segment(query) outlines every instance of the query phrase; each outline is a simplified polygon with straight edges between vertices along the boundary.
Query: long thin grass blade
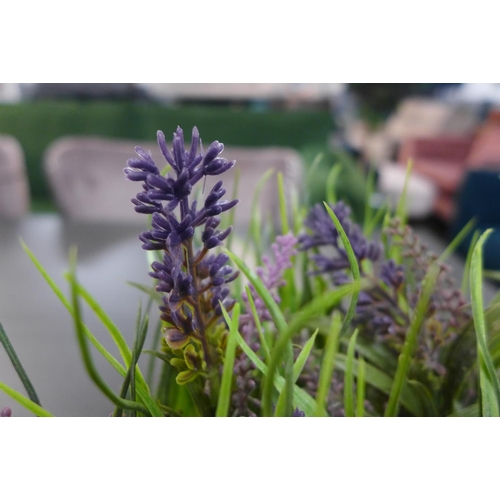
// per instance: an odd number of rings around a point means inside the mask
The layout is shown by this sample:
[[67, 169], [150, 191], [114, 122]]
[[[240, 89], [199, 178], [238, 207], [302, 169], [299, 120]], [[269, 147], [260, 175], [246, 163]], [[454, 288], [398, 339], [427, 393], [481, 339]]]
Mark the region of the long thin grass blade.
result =
[[230, 327], [229, 335], [224, 356], [224, 363], [218, 401], [216, 412], [216, 417], [227, 417], [231, 400], [233, 373], [235, 358], [235, 353], [237, 342], [236, 338], [238, 333], [239, 318], [240, 310], [240, 304], [236, 303], [232, 312], [232, 318], [230, 318], [224, 306], [220, 303], [223, 314]]
[[317, 411], [316, 416], [327, 416], [326, 407], [326, 403], [332, 380], [336, 355], [338, 351], [340, 334], [342, 326], [342, 320], [340, 312], [336, 311], [332, 315], [332, 320], [324, 350], [320, 371], [317, 394], [316, 395]]
[[255, 326], [257, 330], [266, 361], [269, 362], [270, 358], [270, 350], [258, 315], [253, 298], [250, 288], [246, 285], [246, 290], [247, 296]]
[[471, 262], [473, 251], [476, 245], [479, 238], [480, 234], [478, 230], [476, 230], [472, 237], [471, 243], [468, 250], [465, 263], [464, 268], [461, 286], [461, 290], [465, 297], [468, 295], [470, 272]]
[[69, 279], [71, 287], [71, 293], [73, 309], [75, 313], [73, 316], [75, 329], [79, 346], [87, 373], [104, 395], [106, 396], [116, 405], [126, 409], [139, 411], [145, 414], [149, 414], [145, 406], [134, 401], [129, 401], [119, 397], [110, 389], [98, 373], [93, 363], [86, 341], [83, 324], [81, 316], [79, 301], [78, 285], [75, 272], [76, 266], [76, 249], [72, 249], [70, 256], [70, 266]]
[[474, 249], [471, 261], [470, 280], [472, 309], [477, 341], [481, 405], [481, 412], [482, 416], [500, 416], [500, 383], [491, 358], [487, 345], [487, 337], [486, 324], [484, 312], [482, 290], [482, 271], [483, 263], [482, 254], [484, 243], [493, 230], [489, 229], [482, 234], [477, 243]]
[[439, 258], [439, 260], [444, 262], [451, 256], [464, 240], [465, 238], [474, 227], [477, 222], [475, 218], [472, 218], [461, 230], [450, 243], [447, 247], [442, 253]]
[[[72, 306], [61, 290], [32, 252], [22, 240], [20, 240], [22, 247], [38, 271], [47, 283], [59, 300], [72, 316], [75, 314]], [[127, 370], [112, 354], [108, 352], [87, 327], [83, 324], [83, 330], [85, 335], [97, 350], [123, 378], [126, 376]], [[163, 413], [156, 403], [149, 394], [149, 390], [142, 387], [138, 387], [138, 393], [145, 405], [153, 416], [162, 417]]]
[[[293, 367], [293, 381], [295, 385], [306, 363], [314, 344], [317, 335], [320, 329], [316, 329], [312, 336], [309, 339], [304, 346], [296, 360]], [[276, 406], [275, 416], [286, 416], [285, 403], [285, 392], [280, 393]]]
[[416, 306], [414, 315], [409, 326], [402, 352], [398, 359], [398, 363], [385, 413], [386, 417], [393, 417], [397, 415], [399, 403], [403, 387], [417, 343], [417, 338], [423, 324], [431, 297], [440, 272], [439, 262], [434, 262], [430, 267], [424, 279], [421, 293]]
[[355, 308], [357, 303], [361, 285], [361, 280], [358, 262], [354, 253], [350, 242], [339, 220], [331, 208], [325, 203], [325, 207], [337, 230], [340, 236], [347, 255], [353, 276], [353, 287], [351, 299], [348, 310], [345, 317], [343, 326], [342, 328], [341, 337], [346, 333], [348, 329], [355, 312]]
[[25, 388], [30, 400], [40, 406], [41, 404], [37, 394], [31, 381], [20, 361], [12, 345], [2, 324], [0, 322], [0, 342], [3, 346], [12, 364], [22, 383]]
[[40, 417], [53, 417], [53, 415], [49, 412], [31, 400], [12, 388], [0, 381], [0, 389], [26, 409], [36, 415]]
[[364, 417], [364, 405], [366, 384], [366, 380], [365, 376], [366, 370], [366, 365], [364, 359], [360, 357], [358, 363], [357, 387], [356, 408], [356, 417]]
[[[383, 372], [379, 369], [370, 364], [365, 361], [365, 373], [366, 383], [387, 395], [391, 393], [393, 382], [393, 377]], [[420, 399], [416, 396], [408, 385], [404, 385], [400, 395], [400, 404], [414, 416], [423, 416], [425, 412], [421, 404]], [[347, 356], [338, 352], [335, 362], [335, 367], [345, 372], [347, 363]], [[356, 376], [359, 371], [358, 360], [354, 358], [353, 365], [353, 372]]]
[[355, 415], [354, 386], [353, 388], [354, 380], [354, 360], [356, 339], [358, 334], [358, 330], [356, 330], [350, 339], [348, 347], [346, 368], [344, 380], [344, 411], [346, 417], [354, 417]]
[[[305, 412], [306, 416], [311, 417], [315, 415], [316, 411], [316, 404], [313, 398], [305, 391], [296, 385], [293, 388], [293, 405]], [[248, 345], [239, 333], [237, 336], [237, 341], [239, 345], [256, 367], [264, 376], [268, 377], [268, 368], [265, 364]], [[274, 387], [281, 393], [285, 386], [285, 378], [278, 374], [275, 374], [274, 379]]]
[[338, 163], [333, 166], [328, 175], [326, 185], [326, 199], [329, 204], [335, 204], [337, 200], [335, 186], [341, 171], [344, 165]]

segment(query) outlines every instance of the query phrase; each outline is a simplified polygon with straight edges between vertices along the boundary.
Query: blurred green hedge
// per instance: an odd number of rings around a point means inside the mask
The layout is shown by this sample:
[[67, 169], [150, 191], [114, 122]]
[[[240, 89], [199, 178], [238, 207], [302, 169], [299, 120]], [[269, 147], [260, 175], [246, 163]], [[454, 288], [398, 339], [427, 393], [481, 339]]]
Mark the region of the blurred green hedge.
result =
[[0, 133], [13, 135], [20, 141], [25, 153], [32, 198], [39, 203], [52, 199], [42, 168], [43, 153], [52, 141], [64, 135], [92, 135], [105, 137], [144, 140], [154, 140], [158, 129], [163, 130], [167, 136], [179, 125], [190, 135], [191, 127], [198, 126], [205, 145], [214, 140], [237, 146], [286, 146], [296, 148], [299, 152], [326, 148], [328, 135], [333, 131], [333, 122], [329, 111], [257, 111], [226, 107], [190, 106], [168, 107], [153, 103], [93, 101], [36, 101], [12, 105], [0, 104]]

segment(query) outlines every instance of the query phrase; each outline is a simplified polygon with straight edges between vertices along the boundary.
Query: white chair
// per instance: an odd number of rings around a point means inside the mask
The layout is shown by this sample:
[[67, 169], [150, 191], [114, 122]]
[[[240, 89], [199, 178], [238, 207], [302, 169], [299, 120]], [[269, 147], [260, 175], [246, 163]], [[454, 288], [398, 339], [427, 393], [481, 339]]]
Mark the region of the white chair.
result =
[[28, 181], [23, 150], [19, 142], [14, 137], [6, 135], [0, 135], [0, 218], [11, 219], [20, 217], [29, 211], [29, 194]]

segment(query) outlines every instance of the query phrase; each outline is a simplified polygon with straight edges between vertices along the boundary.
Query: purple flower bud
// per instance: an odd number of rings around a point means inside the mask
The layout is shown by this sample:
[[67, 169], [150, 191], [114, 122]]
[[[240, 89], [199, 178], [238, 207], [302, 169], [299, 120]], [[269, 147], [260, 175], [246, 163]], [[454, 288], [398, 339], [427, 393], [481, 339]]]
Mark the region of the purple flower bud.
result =
[[0, 412], [0, 417], [11, 417], [12, 413], [12, 409], [9, 407], [4, 407]]

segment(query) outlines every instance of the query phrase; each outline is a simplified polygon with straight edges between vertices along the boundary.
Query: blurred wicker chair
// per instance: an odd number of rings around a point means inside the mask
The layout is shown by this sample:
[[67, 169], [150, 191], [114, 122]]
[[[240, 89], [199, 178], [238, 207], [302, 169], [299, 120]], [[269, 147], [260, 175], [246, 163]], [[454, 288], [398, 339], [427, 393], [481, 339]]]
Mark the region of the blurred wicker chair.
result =
[[0, 135], [0, 218], [4, 218], [8, 219], [20, 217], [29, 211], [29, 194], [28, 181], [25, 163], [24, 154], [20, 144], [14, 137], [6, 135]]
[[[150, 150], [155, 161], [160, 168], [166, 164], [156, 143], [137, 140], [113, 140], [90, 137], [64, 137], [51, 144], [45, 153], [44, 168], [57, 203], [65, 216], [72, 219], [84, 221], [123, 223], [138, 223], [144, 225], [145, 221], [144, 216], [135, 212], [130, 201], [141, 189], [139, 183], [126, 180], [123, 170], [128, 159], [136, 156], [133, 148], [138, 144], [146, 150]], [[298, 190], [302, 172], [302, 159], [294, 149], [280, 147], [254, 148], [226, 147], [222, 156], [228, 159], [236, 159], [237, 163], [234, 168], [217, 178], [207, 177], [204, 189], [206, 193], [218, 179], [222, 179], [227, 192], [225, 199], [230, 199], [233, 192], [236, 169], [240, 171], [239, 186], [237, 196], [240, 201], [235, 210], [235, 225], [238, 230], [245, 231], [250, 221], [253, 195], [256, 184], [266, 171], [272, 168], [277, 172], [282, 172], [288, 194]], [[259, 207], [263, 210], [264, 217], [270, 216], [277, 220], [279, 212], [279, 205], [276, 176], [273, 176], [262, 190]], [[198, 185], [203, 186], [203, 180]]]

